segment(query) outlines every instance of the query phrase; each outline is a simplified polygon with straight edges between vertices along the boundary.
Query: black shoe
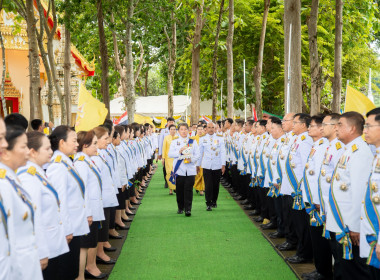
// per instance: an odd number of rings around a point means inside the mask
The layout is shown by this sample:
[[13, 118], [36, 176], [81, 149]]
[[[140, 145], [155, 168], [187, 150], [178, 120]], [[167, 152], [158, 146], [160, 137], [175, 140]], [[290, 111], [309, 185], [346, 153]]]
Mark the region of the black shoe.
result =
[[277, 229], [277, 225], [271, 222], [269, 222], [269, 223], [261, 225], [260, 226], [261, 228], [266, 230], [269, 229]]
[[315, 270], [313, 271], [308, 273], [304, 273], [300, 276], [304, 279], [313, 279], [314, 275], [315, 275], [319, 274], [317, 270]]
[[248, 214], [250, 216], [254, 216], [261, 215], [259, 214], [261, 213], [256, 210], [253, 211]]
[[113, 252], [117, 250], [117, 248], [110, 246], [112, 247], [106, 248], [108, 247], [103, 247], [105, 252]]
[[128, 226], [120, 226], [119, 224], [115, 223], [115, 229], [118, 230], [129, 230], [130, 227]]
[[177, 214], [183, 214], [184, 211], [182, 209], [178, 209]]
[[127, 219], [126, 219], [122, 218], [122, 221], [125, 222], [131, 222], [134, 220], [129, 218]]
[[210, 206], [213, 208], [217, 208], [217, 204], [215, 203]]
[[190, 217], [191, 215], [191, 211], [186, 211], [185, 214], [186, 217]]
[[[134, 207], [129, 207], [129, 210], [136, 210], [136, 208]], [[129, 215], [128, 212], [127, 215]]]
[[243, 200], [243, 197], [239, 195], [233, 198], [238, 201], [240, 200]]
[[122, 235], [118, 235], [116, 236], [109, 234], [109, 238], [112, 239], [121, 239], [124, 237]]
[[246, 199], [241, 202], [239, 203], [242, 205], [248, 205], [251, 203]]
[[173, 195], [173, 193], [169, 193], [169, 195]]
[[137, 215], [134, 213], [127, 213], [127, 215], [132, 216]]
[[263, 222], [264, 218], [260, 216], [258, 217], [257, 217], [253, 219], [254, 221], [259, 223]]
[[131, 204], [134, 205], [140, 205], [141, 203], [142, 202], [135, 203], [131, 201]]
[[291, 251], [296, 249], [296, 246], [291, 244], [287, 242], [285, 242], [281, 244], [277, 247], [279, 251]]
[[277, 231], [272, 233], [271, 234], [270, 232], [269, 237], [273, 239], [284, 238], [285, 236], [284, 234]]
[[290, 263], [294, 264], [307, 263], [313, 261], [310, 259], [306, 259], [297, 255], [293, 255], [295, 256], [287, 257], [286, 260], [287, 261]]
[[204, 196], [204, 194], [199, 194], [200, 196]]
[[144, 199], [141, 197], [136, 198], [139, 200], [140, 200]]
[[323, 280], [332, 279], [332, 276], [328, 277], [326, 277], [321, 274], [317, 271], [316, 270], [310, 273], [304, 273], [302, 277], [304, 278], [302, 279], [309, 280]]
[[92, 274], [86, 270], [85, 271], [85, 278], [88, 279], [103, 279], [107, 277], [109, 275], [105, 273], [100, 273], [100, 275], [96, 276]]
[[100, 264], [115, 264], [116, 262], [117, 261], [111, 258], [109, 261], [106, 261], [97, 256], [96, 258], [96, 262]]
[[211, 206], [207, 206], [207, 210], [206, 208], [207, 211], [212, 211], [212, 210]]
[[253, 210], [254, 209], [252, 205], [248, 204], [249, 205], [246, 205], [242, 208], [245, 210]]

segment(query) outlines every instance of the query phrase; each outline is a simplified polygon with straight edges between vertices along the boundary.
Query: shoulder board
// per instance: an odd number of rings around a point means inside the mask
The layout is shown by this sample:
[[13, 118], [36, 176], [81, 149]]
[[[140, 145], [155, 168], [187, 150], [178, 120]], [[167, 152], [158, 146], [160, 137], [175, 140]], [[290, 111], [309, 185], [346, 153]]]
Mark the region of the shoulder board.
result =
[[352, 152], [354, 152], [358, 150], [358, 148], [356, 144], [355, 143], [352, 147]]
[[260, 138], [260, 136], [258, 136], [257, 139], [258, 141]]
[[6, 174], [7, 171], [4, 169], [0, 169], [0, 178], [3, 179], [5, 178]]
[[341, 149], [342, 147], [340, 142], [337, 142], [336, 145], [335, 145], [337, 150]]
[[34, 176], [36, 173], [36, 168], [34, 166], [30, 166], [27, 171], [27, 173], [28, 173]]
[[[197, 138], [194, 136], [190, 137], [188, 138], [194, 140]], [[199, 136], [202, 137], [204, 136]]]
[[173, 140], [180, 138], [178, 136], [174, 136]]
[[72, 158], [70, 159], [74, 160], [74, 155], [70, 155], [69, 158]]
[[285, 142], [285, 138], [281, 138], [281, 142]]
[[223, 137], [223, 134], [216, 134], [217, 136], [222, 137]]
[[294, 134], [296, 133], [292, 132], [292, 136], [296, 135]]
[[81, 156], [77, 159], [80, 161], [84, 161], [85, 157], [86, 156]]
[[267, 138], [266, 137], [266, 135], [263, 135], [263, 139]]
[[303, 141], [306, 139], [305, 135], [302, 135], [301, 138], [302, 142]]
[[56, 163], [60, 163], [62, 159], [62, 157], [63, 156], [59, 155], [55, 158], [54, 162]]
[[319, 142], [319, 145], [324, 144], [322, 143], [324, 142], [322, 138]]

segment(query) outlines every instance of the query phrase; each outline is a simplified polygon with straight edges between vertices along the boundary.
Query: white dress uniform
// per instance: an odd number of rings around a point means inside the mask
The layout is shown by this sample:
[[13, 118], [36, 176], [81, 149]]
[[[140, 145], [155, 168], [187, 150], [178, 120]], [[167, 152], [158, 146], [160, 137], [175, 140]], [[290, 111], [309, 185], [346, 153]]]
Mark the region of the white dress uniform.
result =
[[326, 214], [329, 209], [329, 194], [332, 177], [336, 166], [340, 158], [344, 151], [344, 144], [335, 137], [329, 144], [325, 151], [319, 176], [319, 180], [318, 187], [319, 188], [320, 214], [324, 222], [326, 222]]
[[256, 163], [256, 173], [255, 175], [257, 179], [256, 184], [257, 182], [257, 186], [263, 187], [265, 176], [265, 161], [263, 157], [262, 159], [264, 146], [265, 146], [269, 139], [269, 135], [268, 132], [266, 132], [261, 135], [260, 134], [260, 139], [256, 147], [255, 155]]
[[0, 279], [11, 280], [11, 267], [10, 246], [8, 232], [9, 223], [8, 220], [8, 213], [11, 213], [10, 203], [6, 204], [3, 199], [2, 192], [9, 190], [0, 188], [0, 269]]
[[252, 180], [255, 176], [257, 171], [257, 164], [256, 153], [257, 145], [259, 144], [261, 137], [260, 139], [260, 135], [257, 135], [252, 138], [252, 142], [250, 146], [249, 153], [249, 163], [251, 174], [251, 176]]
[[[337, 233], [337, 241], [343, 240], [344, 247], [349, 246], [350, 242], [349, 231], [356, 232], [360, 232], [360, 222], [362, 202], [364, 198], [370, 173], [372, 168], [373, 155], [370, 149], [360, 135], [345, 146], [345, 150], [338, 162], [331, 184], [329, 203], [330, 207], [327, 213], [326, 227], [329, 232]], [[346, 253], [343, 258], [348, 259], [350, 254]]]
[[[191, 156], [191, 161], [190, 163], [186, 163], [182, 162], [178, 169], [178, 170], [175, 175], [184, 176], [194, 176], [197, 174], [196, 170], [196, 166], [200, 156], [199, 152], [199, 148], [197, 143], [195, 139], [192, 143]], [[180, 155], [179, 150], [189, 142], [189, 137], [181, 138], [183, 137], [180, 137], [173, 139], [171, 143], [168, 155], [169, 157], [174, 159], [173, 164], [173, 169], [174, 169], [176, 165]]]
[[[244, 158], [247, 159], [246, 158], [245, 147], [248, 140], [249, 134], [242, 133], [239, 139], [239, 141], [237, 146], [238, 158], [237, 165], [237, 169], [242, 172], [247, 171], [247, 162], [245, 165], [244, 160]], [[243, 159], [243, 154], [244, 156], [244, 157]], [[242, 173], [241, 175], [243, 175]]]
[[126, 186], [127, 190], [129, 188], [128, 179], [127, 162], [127, 155], [121, 144], [116, 147], [116, 151], [118, 155], [117, 157], [118, 161], [118, 168], [120, 176], [120, 181], [122, 185], [122, 186]]
[[268, 175], [269, 170], [268, 169], [268, 165], [270, 165], [270, 155], [272, 150], [274, 146], [277, 141], [270, 135], [269, 135], [268, 139], [263, 148], [262, 155], [260, 156], [262, 156], [265, 168], [265, 172], [261, 171], [263, 170], [260, 171], [264, 173], [264, 183], [263, 187], [266, 188], [270, 188], [272, 182], [270, 181], [272, 180], [268, 180], [269, 174]]
[[[35, 207], [32, 203], [29, 194], [23, 189], [22, 185], [13, 170], [0, 162], [0, 193], [6, 209], [8, 209], [7, 216], [7, 226], [9, 240], [11, 257], [10, 264], [10, 279], [15, 280], [23, 280], [27, 279], [34, 280], [42, 279], [42, 275], [38, 250], [35, 234], [34, 215]], [[9, 271], [6, 266], [0, 270], [0, 275], [5, 274], [9, 275]], [[9, 253], [9, 248], [0, 248], [3, 253], [6, 249]], [[8, 262], [5, 258], [4, 262]]]
[[83, 181], [74, 166], [70, 158], [58, 150], [54, 152], [51, 163], [49, 166], [46, 173], [48, 179], [52, 184], [58, 193], [61, 204], [61, 213], [65, 230], [65, 235], [81, 236], [89, 233], [89, 228], [87, 218], [87, 214], [85, 202], [85, 190]]
[[[313, 142], [312, 138], [308, 134], [308, 132], [304, 132], [299, 135], [295, 140], [290, 149], [285, 166], [286, 176], [283, 176], [283, 180], [286, 180], [290, 183], [286, 185], [282, 185], [282, 193], [289, 195], [296, 193], [295, 201], [295, 205], [301, 208], [301, 202], [296, 200], [301, 198], [301, 194], [300, 183], [303, 176], [303, 172], [309, 155], [312, 147]], [[284, 189], [285, 186], [290, 189]]]
[[273, 184], [278, 182], [274, 179], [278, 177], [278, 172], [281, 172], [281, 169], [278, 169], [277, 162], [279, 153], [283, 144], [285, 143], [286, 136], [282, 134], [282, 136], [275, 140], [275, 142], [269, 154], [269, 159], [268, 159], [266, 172], [265, 179], [265, 183], [268, 183], [270, 189], [270, 193], [268, 193], [268, 196], [275, 197], [279, 196], [279, 191], [275, 188]]
[[109, 164], [106, 159], [106, 152], [102, 150], [98, 149], [98, 155], [96, 156], [92, 156], [91, 159], [99, 169], [101, 173], [102, 185], [102, 197], [103, 207], [105, 208], [114, 207], [118, 205], [118, 203], [116, 195], [116, 191], [112, 177], [112, 168]]
[[82, 152], [76, 154], [74, 161], [74, 165], [76, 169], [80, 175], [85, 185], [85, 193], [86, 209], [88, 209], [87, 215], [91, 215], [94, 221], [101, 221], [105, 219], [104, 215], [102, 197], [102, 187], [101, 172], [95, 164], [88, 155]]
[[282, 170], [274, 174], [273, 180], [278, 184], [279, 184], [279, 193], [283, 195], [291, 195], [292, 191], [292, 188], [289, 181], [290, 180], [284, 179], [286, 176], [286, 171], [285, 164], [291, 147], [295, 140], [297, 136], [292, 132], [287, 132], [285, 137], [285, 141], [282, 145], [278, 153], [277, 164], [277, 170]]
[[160, 134], [158, 138], [158, 146], [159, 152], [158, 150], [158, 155], [162, 155], [163, 144], [165, 136], [169, 135], [169, 129], [167, 128], [163, 128], [165, 129], [162, 129]]
[[380, 240], [379, 236], [380, 230], [380, 222], [379, 218], [380, 206], [380, 193], [379, 189], [380, 183], [380, 148], [377, 147], [375, 157], [372, 164], [371, 173], [369, 179], [365, 196], [362, 202], [360, 231], [360, 257], [364, 258], [368, 258], [369, 264], [374, 267], [379, 268], [379, 260], [377, 259], [375, 250], [376, 246], [380, 246]]
[[226, 154], [225, 149], [224, 140], [222, 136], [215, 134], [211, 135], [207, 133], [204, 137], [200, 138], [199, 145], [199, 160], [196, 166], [200, 166], [205, 169], [216, 170], [221, 169], [223, 165], [226, 166]]
[[108, 163], [112, 168], [112, 177], [114, 184], [115, 188], [115, 192], [118, 193], [120, 188], [122, 187], [122, 185], [120, 181], [120, 176], [118, 166], [118, 162], [116, 150], [115, 146], [112, 143], [107, 146], [107, 149], [105, 149], [106, 155], [106, 159]]
[[67, 243], [60, 210], [60, 200], [58, 194], [53, 185], [49, 183], [45, 174], [41, 167], [30, 161], [26, 165], [18, 170], [18, 176], [24, 188], [30, 196], [32, 202], [36, 205], [35, 218], [35, 230], [40, 259], [47, 258], [51, 259], [68, 252], [69, 248]]

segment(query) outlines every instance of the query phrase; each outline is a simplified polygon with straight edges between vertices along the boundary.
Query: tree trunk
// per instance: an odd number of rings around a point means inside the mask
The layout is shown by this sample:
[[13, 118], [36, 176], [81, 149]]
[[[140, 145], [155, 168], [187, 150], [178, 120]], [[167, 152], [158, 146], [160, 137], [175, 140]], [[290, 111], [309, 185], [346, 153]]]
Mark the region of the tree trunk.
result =
[[336, 0], [335, 26], [335, 55], [334, 72], [333, 91], [333, 95], [332, 110], [335, 114], [340, 112], [341, 99], [342, 83], [342, 42], [343, 20], [343, 0]]
[[29, 60], [30, 86], [29, 90], [30, 104], [30, 120], [37, 118], [41, 118], [39, 111], [38, 106], [41, 102], [40, 97], [39, 99], [40, 94], [39, 90], [40, 86], [40, 65], [38, 47], [36, 35], [36, 24], [37, 20], [35, 19], [34, 10], [33, 0], [26, 0], [25, 6], [26, 10], [27, 33], [29, 44]]
[[234, 25], [234, 0], [229, 0], [229, 5], [228, 28], [228, 33], [226, 41], [227, 53], [227, 117], [232, 118], [234, 117], [234, 98], [233, 71], [233, 47]]
[[176, 24], [176, 20], [174, 12], [175, 7], [174, 6], [171, 12], [171, 22], [172, 24], [171, 29], [172, 33], [171, 34], [171, 39], [170, 37], [168, 33], [167, 34], [166, 25], [164, 28], [164, 32], [166, 36], [168, 45], [168, 57], [169, 57], [167, 65], [168, 65], [168, 79], [167, 83], [168, 105], [168, 117], [173, 117], [174, 111], [173, 94], [174, 96], [173, 90], [174, 92], [173, 86], [174, 88], [174, 74], [176, 63], [176, 49], [177, 43]]
[[64, 59], [64, 92], [67, 111], [67, 124], [71, 126], [71, 61], [70, 63], [71, 55], [71, 37], [69, 28], [65, 26], [64, 29], [65, 40]]
[[220, 5], [218, 22], [217, 23], [215, 39], [213, 55], [212, 76], [213, 82], [213, 86], [212, 107], [212, 121], [216, 123], [217, 109], [218, 87], [218, 85], [217, 66], [218, 58], [218, 45], [219, 37], [221, 26], [221, 22], [224, 10], [224, 0], [221, 0]]
[[99, 39], [99, 43], [101, 58], [101, 72], [102, 70], [101, 79], [101, 90], [103, 98], [103, 102], [108, 110], [107, 117], [105, 118], [110, 119], [110, 105], [109, 88], [108, 71], [109, 73], [108, 66], [108, 54], [106, 38], [104, 28], [104, 17], [102, 5], [102, 0], [97, 0], [97, 13], [98, 25]]
[[126, 27], [124, 41], [126, 53], [125, 61], [126, 71], [126, 91], [125, 102], [128, 112], [128, 118], [130, 124], [134, 121], [135, 107], [135, 92], [134, 71], [133, 62], [132, 43], [133, 45], [132, 38], [133, 25], [132, 20], [134, 13], [135, 6], [134, 5], [134, 1], [130, 0], [128, 4], [127, 15], [127, 20], [125, 23], [125, 29]]
[[[5, 89], [5, 84], [6, 68], [5, 49], [4, 43], [3, 41], [3, 37], [0, 30], [0, 41], [2, 52], [2, 72], [1, 91], [1, 100], [4, 117], [6, 117], [8, 113], [7, 110], [6, 106], [6, 102], [4, 93]], [[1, 12], [1, 8], [0, 10]]]
[[147, 65], [147, 69], [145, 75], [145, 83], [144, 92], [144, 96], [148, 96], [148, 83], [149, 69], [149, 65]]
[[270, 0], [264, 0], [264, 10], [262, 26], [261, 34], [260, 38], [259, 51], [257, 64], [254, 70], [254, 80], [256, 95], [256, 101], [255, 106], [257, 114], [258, 119], [262, 119], [262, 102], [261, 81], [262, 70], [263, 60], [263, 54], [264, 50], [265, 40], [267, 21], [269, 10], [270, 4]]
[[317, 41], [317, 29], [319, 6], [319, 0], [312, 0], [310, 17], [307, 22], [308, 28], [309, 45], [310, 67], [311, 81], [310, 112], [311, 116], [320, 113], [320, 97], [322, 81], [321, 80], [321, 70], [319, 62], [318, 46]]
[[[284, 74], [285, 82], [284, 81], [285, 89], [284, 93], [285, 105], [285, 112], [288, 113], [286, 109], [288, 85], [288, 64], [290, 63], [290, 85], [289, 112], [295, 112], [297, 113], [302, 111], [302, 80], [301, 57], [301, 4], [300, 0], [285, 0], [284, 11], [284, 42], [285, 64]], [[290, 24], [292, 24], [291, 53], [291, 59], [289, 63], [288, 59], [289, 51], [289, 30]]]

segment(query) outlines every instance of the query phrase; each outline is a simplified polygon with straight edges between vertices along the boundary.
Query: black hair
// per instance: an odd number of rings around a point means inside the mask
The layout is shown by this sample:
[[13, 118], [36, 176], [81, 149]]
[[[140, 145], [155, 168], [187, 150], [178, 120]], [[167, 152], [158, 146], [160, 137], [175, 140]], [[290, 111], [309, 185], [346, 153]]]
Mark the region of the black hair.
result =
[[7, 150], [9, 151], [13, 150], [18, 138], [26, 133], [23, 127], [15, 125], [11, 125], [13, 126], [7, 126], [6, 129], [6, 134], [5, 138], [8, 143], [8, 145]]
[[134, 133], [134, 138], [137, 137], [136, 135], [139, 130], [141, 133], [141, 128], [140, 124], [136, 123], [132, 123], [131, 125], [131, 129], [133, 129]]
[[311, 117], [311, 121], [309, 122], [313, 121], [318, 125], [322, 125], [323, 120], [325, 116], [326, 115], [320, 114], [316, 114], [318, 115], [315, 115]]
[[112, 126], [109, 125], [109, 124], [103, 123], [105, 124], [98, 126], [101, 127], [106, 128], [109, 134], [111, 134], [112, 130]]
[[340, 118], [346, 118], [349, 123], [354, 126], [355, 126], [356, 130], [360, 135], [363, 133], [364, 125], [365, 121], [363, 116], [359, 113], [358, 112], [350, 111], [351, 112], [347, 112], [341, 115]]
[[300, 122], [305, 124], [307, 128], [309, 127], [311, 120], [311, 119], [310, 115], [303, 113], [297, 113], [296, 115], [295, 113], [294, 120], [297, 116], [298, 117]]
[[65, 125], [61, 125], [57, 127], [56, 127], [49, 137], [51, 143], [51, 147], [53, 151], [55, 151], [59, 149], [59, 144], [60, 140], [64, 140], [66, 143], [69, 132], [73, 131], [69, 126]]
[[117, 139], [118, 135], [120, 135], [118, 131], [115, 130], [113, 134], [113, 139]]
[[185, 126], [188, 130], [189, 128], [187, 123], [179, 123], [178, 125], [178, 129], [179, 131], [180, 127], [184, 126], [184, 128]]
[[175, 127], [175, 128], [177, 127], [173, 124], [168, 127], [169, 131], [171, 128], [171, 127]]
[[232, 118], [228, 118], [224, 121], [226, 121], [232, 125], [233, 123], [233, 119]]
[[337, 113], [332, 113], [325, 116], [330, 116], [331, 118], [331, 120], [335, 120], [338, 121], [341, 115]]
[[265, 127], [267, 123], [267, 120], [265, 120], [261, 119], [263, 120], [258, 120], [257, 122], [259, 126], [264, 126]]
[[272, 116], [271, 118], [270, 116], [271, 122], [272, 124], [276, 124], [280, 126], [282, 126], [282, 122], [280, 118]]
[[168, 117], [167, 120], [167, 122], [171, 121], [175, 122], [175, 119], [172, 117]]
[[37, 151], [41, 148], [42, 144], [42, 139], [47, 136], [43, 133], [38, 131], [32, 131], [26, 133], [28, 141], [28, 145], [27, 143], [29, 149], [33, 149], [36, 151]]
[[22, 115], [18, 113], [13, 113], [5, 117], [4, 121], [7, 127], [16, 126], [18, 126], [24, 129], [24, 131], [26, 131], [28, 127], [28, 122], [26, 118]]
[[116, 131], [120, 134], [120, 138], [122, 135], [126, 130], [124, 126], [120, 125], [116, 126], [115, 127], [115, 131]]
[[37, 130], [38, 130], [40, 126], [42, 126], [43, 123], [41, 119], [35, 119], [31, 121], [31, 125], [32, 129], [36, 131]]
[[246, 123], [251, 126], [254, 124], [254, 120], [250, 119], [251, 120], [247, 120]]
[[367, 118], [372, 115], [375, 115], [375, 121], [380, 122], [380, 107], [376, 107], [378, 108], [375, 108], [369, 111], [366, 115]]
[[244, 123], [244, 120], [242, 119], [236, 119], [235, 121], [238, 126], [243, 127]]

